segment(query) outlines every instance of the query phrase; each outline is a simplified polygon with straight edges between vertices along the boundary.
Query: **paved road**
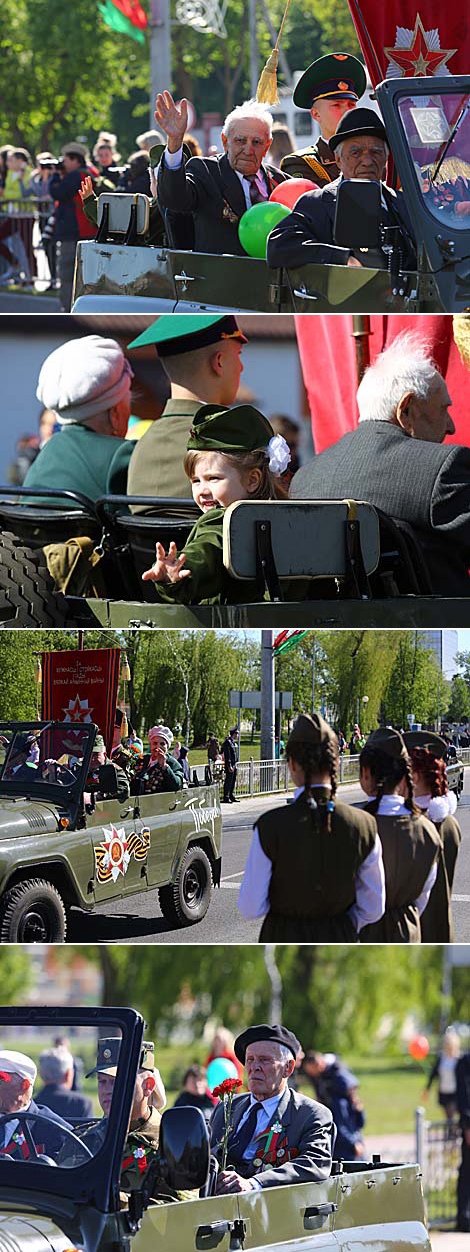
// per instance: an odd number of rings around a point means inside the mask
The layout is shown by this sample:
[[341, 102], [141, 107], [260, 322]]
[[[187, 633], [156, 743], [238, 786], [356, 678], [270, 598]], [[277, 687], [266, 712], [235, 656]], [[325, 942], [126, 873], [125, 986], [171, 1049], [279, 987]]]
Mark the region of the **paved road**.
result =
[[[257, 943], [260, 921], [246, 921], [237, 910], [237, 895], [250, 842], [253, 823], [264, 809], [285, 803], [285, 795], [258, 800], [243, 800], [239, 805], [223, 806], [224, 841], [223, 850], [223, 873], [220, 891], [215, 892], [208, 914], [202, 922], [192, 928], [174, 929], [161, 917], [156, 892], [131, 897], [122, 905], [115, 903], [101, 906], [99, 911], [90, 916], [73, 909], [68, 935], [70, 942], [115, 942], [132, 941], [138, 943]], [[453, 892], [453, 904], [456, 938], [459, 943], [470, 942], [470, 767], [465, 772], [465, 790], [459, 805], [458, 815], [463, 835]], [[348, 802], [358, 801], [363, 795], [358, 786], [341, 787], [341, 798]]]

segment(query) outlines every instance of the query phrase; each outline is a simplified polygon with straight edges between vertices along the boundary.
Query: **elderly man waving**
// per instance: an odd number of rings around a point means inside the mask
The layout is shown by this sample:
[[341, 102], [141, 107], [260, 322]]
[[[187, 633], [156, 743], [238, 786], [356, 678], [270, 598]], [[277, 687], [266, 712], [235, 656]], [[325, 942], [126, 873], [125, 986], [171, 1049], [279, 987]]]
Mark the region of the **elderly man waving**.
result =
[[[227, 1167], [218, 1174], [217, 1189], [219, 1193], [240, 1192], [299, 1182], [320, 1182], [329, 1177], [332, 1159], [333, 1125], [331, 1112], [324, 1106], [288, 1087], [288, 1080], [294, 1069], [300, 1043], [293, 1033], [280, 1025], [261, 1024], [247, 1029], [235, 1040], [234, 1052], [246, 1068], [248, 1094], [234, 1097], [231, 1118], [232, 1128], [228, 1141]], [[220, 1146], [224, 1131], [224, 1107], [221, 1103], [215, 1109], [211, 1125], [211, 1141], [214, 1154], [220, 1161]]]
[[235, 108], [225, 119], [222, 133], [223, 155], [206, 158], [196, 157], [189, 160], [185, 167], [183, 159], [183, 139], [187, 126], [187, 103], [184, 99], [177, 105], [169, 92], [157, 95], [155, 116], [156, 122], [167, 135], [167, 145], [158, 168], [157, 189], [160, 208], [186, 214], [193, 214], [195, 238], [194, 247], [197, 252], [246, 255], [238, 237], [238, 223], [243, 214], [254, 204], [268, 199], [275, 187], [287, 178], [279, 169], [263, 162], [272, 138], [272, 116], [263, 105], [251, 100]]

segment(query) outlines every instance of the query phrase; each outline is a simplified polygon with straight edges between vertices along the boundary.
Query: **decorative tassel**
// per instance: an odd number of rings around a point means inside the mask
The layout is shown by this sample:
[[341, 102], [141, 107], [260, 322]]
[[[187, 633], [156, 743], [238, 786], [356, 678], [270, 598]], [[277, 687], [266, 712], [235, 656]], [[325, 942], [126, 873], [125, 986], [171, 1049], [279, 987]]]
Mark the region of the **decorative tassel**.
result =
[[125, 652], [122, 657], [121, 672], [121, 677], [122, 681], [127, 682], [131, 681], [131, 675], [129, 663]]
[[126, 713], [123, 709], [123, 716], [121, 726], [121, 740], [127, 738], [129, 733], [128, 723]]
[[290, 5], [291, 0], [287, 0], [276, 44], [270, 55], [262, 72], [258, 84], [256, 94], [256, 98], [258, 102], [270, 105], [277, 104], [279, 100], [277, 82], [277, 72], [280, 42], [285, 22]]

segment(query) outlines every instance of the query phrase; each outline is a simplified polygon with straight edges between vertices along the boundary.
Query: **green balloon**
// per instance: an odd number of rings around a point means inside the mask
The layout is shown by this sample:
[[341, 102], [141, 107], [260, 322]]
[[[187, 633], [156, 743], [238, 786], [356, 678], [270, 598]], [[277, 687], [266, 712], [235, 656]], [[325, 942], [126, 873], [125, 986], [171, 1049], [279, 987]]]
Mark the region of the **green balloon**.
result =
[[253, 258], [266, 259], [266, 246], [268, 236], [278, 222], [291, 213], [290, 209], [283, 205], [272, 201], [265, 201], [254, 205], [244, 213], [239, 222], [238, 231], [240, 242], [246, 253]]

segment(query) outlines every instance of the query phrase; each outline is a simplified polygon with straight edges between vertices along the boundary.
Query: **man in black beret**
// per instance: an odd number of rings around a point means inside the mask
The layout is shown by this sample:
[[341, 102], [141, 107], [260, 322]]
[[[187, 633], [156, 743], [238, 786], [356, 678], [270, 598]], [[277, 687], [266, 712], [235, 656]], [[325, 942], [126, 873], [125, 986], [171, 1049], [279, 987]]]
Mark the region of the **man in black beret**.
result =
[[369, 256], [357, 255], [353, 249], [336, 245], [334, 233], [337, 195], [342, 180], [363, 180], [379, 183], [381, 194], [381, 227], [395, 228], [390, 237], [395, 248], [398, 239], [403, 268], [412, 268], [415, 264], [415, 245], [402, 194], [396, 194], [384, 181], [389, 150], [385, 128], [375, 111], [365, 108], [358, 108], [344, 114], [330, 143], [340, 171], [340, 177], [321, 189], [308, 192], [299, 199], [293, 212], [279, 223], [268, 237], [267, 262], [272, 267], [296, 267], [311, 263], [358, 266], [365, 264], [374, 268], [387, 268], [387, 258], [382, 249], [369, 249]]
[[[288, 1087], [288, 1080], [294, 1070], [300, 1043], [294, 1034], [281, 1025], [263, 1024], [246, 1029], [235, 1041], [235, 1055], [245, 1064], [248, 1093], [233, 1098], [226, 1167], [218, 1173], [217, 1193], [232, 1193], [308, 1181], [320, 1182], [328, 1178], [331, 1170], [334, 1129], [331, 1112], [325, 1107]], [[222, 1101], [215, 1109], [211, 1124], [211, 1142], [214, 1155], [220, 1162], [225, 1123], [225, 1109]]]
[[362, 63], [352, 55], [333, 53], [318, 58], [306, 69], [297, 83], [293, 95], [293, 102], [300, 109], [307, 110], [320, 127], [320, 134], [316, 142], [305, 149], [289, 153], [281, 162], [281, 169], [291, 177], [309, 179], [318, 187], [323, 187], [339, 177], [340, 171], [329, 143], [343, 115], [354, 109], [366, 90], [366, 75]]

